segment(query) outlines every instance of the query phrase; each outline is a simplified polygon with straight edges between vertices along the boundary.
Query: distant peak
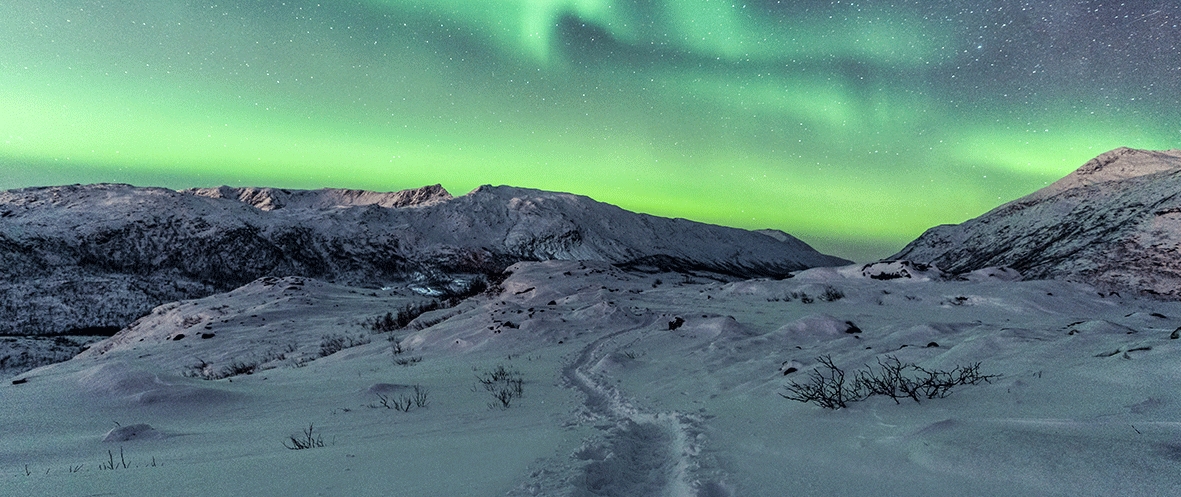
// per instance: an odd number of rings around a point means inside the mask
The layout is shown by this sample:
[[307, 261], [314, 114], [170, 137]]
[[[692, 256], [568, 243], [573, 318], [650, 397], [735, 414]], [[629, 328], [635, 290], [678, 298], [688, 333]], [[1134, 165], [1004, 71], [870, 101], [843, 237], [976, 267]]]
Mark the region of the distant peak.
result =
[[1068, 175], [1040, 190], [1014, 202], [1025, 203], [1046, 198], [1071, 189], [1097, 184], [1124, 180], [1169, 171], [1181, 170], [1181, 150], [1154, 151], [1121, 147], [1101, 154], [1090, 160]]
[[269, 211], [285, 208], [311, 208], [322, 209], [342, 207], [374, 205], [389, 208], [395, 208], [422, 205], [451, 198], [450, 193], [438, 184], [392, 192], [376, 192], [363, 190], [345, 189], [294, 190], [263, 187], [234, 187], [224, 186], [213, 188], [193, 188], [181, 192], [205, 197], [230, 199], [242, 202], [264, 211]]
[[1173, 169], [1181, 168], [1181, 150], [1157, 151], [1134, 149], [1126, 147], [1121, 147], [1101, 154], [1090, 160], [1074, 172], [1074, 176], [1089, 176], [1101, 181], [1119, 180]]

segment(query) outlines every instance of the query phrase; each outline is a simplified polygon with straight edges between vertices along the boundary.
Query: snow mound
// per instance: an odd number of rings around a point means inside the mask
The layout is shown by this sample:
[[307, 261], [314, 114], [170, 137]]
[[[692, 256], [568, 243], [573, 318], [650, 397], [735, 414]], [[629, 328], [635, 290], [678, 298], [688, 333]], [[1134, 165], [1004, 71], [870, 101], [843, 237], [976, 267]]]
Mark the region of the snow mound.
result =
[[123, 442], [135, 440], [157, 439], [163, 437], [163, 434], [147, 424], [134, 424], [136, 425], [121, 426], [114, 428], [106, 433], [102, 441], [105, 442]]
[[786, 324], [771, 333], [775, 336], [779, 336], [789, 340], [812, 339], [829, 339], [858, 334], [862, 332], [852, 321], [839, 318], [824, 314], [813, 314], [801, 318], [790, 323]]
[[178, 382], [165, 381], [158, 374], [131, 366], [121, 361], [109, 361], [83, 370], [77, 373], [77, 381], [85, 392], [119, 400], [136, 405], [168, 404], [209, 405], [225, 401], [232, 397], [230, 393], [211, 388], [198, 387]]
[[[732, 316], [713, 316], [707, 317], [692, 318], [683, 321], [682, 325], [677, 325], [675, 330], [678, 334], [690, 336], [695, 339], [699, 339], [715, 341], [720, 340], [749, 338], [753, 334], [748, 330]], [[670, 323], [670, 330], [679, 318], [674, 318]]]

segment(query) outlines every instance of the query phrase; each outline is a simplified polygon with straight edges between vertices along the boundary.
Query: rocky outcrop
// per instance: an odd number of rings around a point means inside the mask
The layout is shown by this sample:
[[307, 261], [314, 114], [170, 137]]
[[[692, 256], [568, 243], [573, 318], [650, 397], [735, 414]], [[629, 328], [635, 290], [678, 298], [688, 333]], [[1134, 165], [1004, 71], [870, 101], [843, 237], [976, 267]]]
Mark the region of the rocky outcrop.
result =
[[37, 334], [64, 332], [75, 328], [123, 326], [163, 302], [200, 297], [232, 289], [264, 276], [305, 276], [349, 285], [383, 286], [412, 282], [430, 286], [463, 285], [463, 280], [499, 273], [514, 262], [557, 259], [597, 260], [640, 269], [698, 271], [731, 277], [782, 276], [799, 269], [847, 262], [821, 253], [781, 231], [774, 235], [633, 213], [583, 196], [511, 187], [484, 187], [455, 198], [439, 186], [387, 193], [329, 189], [312, 191], [226, 187], [178, 191], [109, 184], [18, 189], [0, 193], [0, 333]]
[[943, 225], [931, 229], [890, 258], [932, 263], [945, 272], [960, 274], [991, 266], [1009, 266], [1021, 272], [1028, 279], [1066, 279], [1093, 284], [1102, 291], [1131, 292], [1176, 299], [1181, 297], [1181, 150], [1150, 151], [1121, 148], [1099, 155], [1066, 177], [1030, 195], [1001, 206], [984, 215], [958, 225]]

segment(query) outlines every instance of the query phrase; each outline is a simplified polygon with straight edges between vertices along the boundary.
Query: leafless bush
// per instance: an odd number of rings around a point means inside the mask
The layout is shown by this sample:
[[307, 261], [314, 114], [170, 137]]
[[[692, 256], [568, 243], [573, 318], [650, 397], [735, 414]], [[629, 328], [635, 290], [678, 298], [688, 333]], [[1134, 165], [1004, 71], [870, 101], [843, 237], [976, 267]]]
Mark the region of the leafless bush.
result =
[[182, 376], [207, 380], [215, 380], [227, 378], [235, 376], [252, 374], [258, 371], [261, 363], [255, 359], [236, 359], [232, 361], [227, 365], [219, 369], [215, 369], [213, 365], [201, 359], [197, 359], [197, 362], [186, 367], [181, 371]]
[[353, 337], [342, 335], [325, 335], [321, 337], [319, 357], [326, 357], [347, 348], [363, 345], [370, 343], [370, 338], [366, 336]]
[[408, 412], [414, 407], [426, 407], [429, 403], [428, 396], [430, 391], [420, 385], [414, 385], [414, 391], [412, 395], [408, 394], [403, 394], [396, 397], [377, 393], [378, 402], [368, 405], [372, 408], [382, 408], [391, 409], [403, 412]]
[[823, 356], [817, 359], [821, 366], [809, 372], [809, 382], [802, 384], [794, 382], [787, 386], [787, 394], [779, 394], [786, 399], [815, 404], [825, 408], [836, 409], [847, 407], [847, 403], [860, 400], [875, 395], [886, 395], [899, 404], [901, 398], [912, 398], [916, 403], [924, 399], [946, 398], [956, 386], [988, 383], [1001, 376], [980, 374], [980, 362], [964, 366], [957, 366], [950, 371], [928, 370], [912, 363], [903, 363], [893, 356], [878, 360], [878, 367], [855, 371], [852, 375], [853, 381], [847, 385], [845, 372], [834, 365], [830, 356]]
[[129, 467], [129, 465], [125, 460], [122, 446], [120, 446], [120, 459], [117, 463], [113, 457], [113, 452], [109, 449], [108, 451], [109, 460], [99, 464], [99, 470], [112, 470], [121, 468], [125, 469]]
[[226, 378], [234, 376], [253, 374], [258, 369], [259, 363], [256, 361], [252, 361], [234, 360], [228, 365], [222, 368], [217, 378]]
[[788, 394], [779, 394], [789, 400], [816, 404], [827, 409], [837, 409], [847, 407], [848, 402], [861, 400], [866, 397], [857, 383], [846, 387], [845, 372], [834, 365], [830, 356], [822, 356], [817, 359], [820, 364], [826, 371], [821, 373], [820, 367], [809, 371], [809, 382], [802, 384], [794, 382], [787, 386]]
[[496, 402], [490, 403], [489, 407], [500, 407], [506, 409], [510, 407], [513, 400], [523, 395], [523, 380], [519, 371], [500, 365], [494, 369], [477, 376], [478, 383], [495, 398]]
[[300, 450], [313, 448], [324, 447], [324, 443], [321, 435], [314, 433], [314, 426], [309, 423], [309, 427], [303, 431], [303, 437], [295, 436], [289, 436], [290, 445], [284, 441], [283, 446], [291, 450]]
[[183, 369], [181, 373], [182, 376], [192, 378], [198, 378], [208, 380], [216, 379], [211, 367], [209, 363], [203, 360], [198, 358], [196, 363], [191, 364]]
[[845, 295], [842, 291], [831, 286], [826, 286], [822, 294], [819, 296], [820, 300], [827, 302], [832, 302], [840, 299], [845, 297]]
[[411, 322], [421, 314], [441, 308], [442, 304], [436, 300], [428, 302], [407, 303], [395, 312], [388, 312], [383, 316], [376, 317], [365, 321], [363, 325], [371, 330], [375, 332], [388, 332], [404, 328]]
[[396, 358], [393, 363], [400, 366], [408, 366], [416, 364], [422, 361], [423, 358], [420, 356], [412, 356], [414, 357], [400, 358]]

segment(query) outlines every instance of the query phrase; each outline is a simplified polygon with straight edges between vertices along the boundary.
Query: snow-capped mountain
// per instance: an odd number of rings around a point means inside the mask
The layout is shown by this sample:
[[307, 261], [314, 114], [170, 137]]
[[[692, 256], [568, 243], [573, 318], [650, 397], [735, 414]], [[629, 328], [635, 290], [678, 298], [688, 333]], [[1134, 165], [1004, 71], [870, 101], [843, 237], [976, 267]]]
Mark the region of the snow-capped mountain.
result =
[[164, 302], [201, 297], [235, 288], [263, 276], [306, 276], [349, 285], [377, 287], [417, 280], [428, 286], [460, 290], [473, 277], [496, 274], [515, 262], [557, 259], [595, 260], [638, 269], [696, 271], [731, 277], [780, 276], [809, 267], [843, 264], [845, 260], [821, 254], [800, 240], [780, 232], [756, 232], [634, 213], [582, 196], [521, 188], [485, 186], [455, 198], [438, 185], [392, 193], [328, 189], [312, 191], [227, 187], [178, 191], [113, 184], [28, 188], [0, 193], [0, 333], [35, 334], [94, 327], [121, 327]]
[[1104, 291], [1141, 293], [1176, 298], [1181, 297], [1181, 159], [1181, 150], [1153, 151], [1120, 148], [1097, 156], [1069, 175], [1037, 192], [1003, 205], [979, 217], [957, 225], [942, 225], [929, 230], [890, 259], [936, 264], [940, 270], [959, 274], [991, 266], [1010, 266], [1029, 279], [1066, 279], [1089, 283]]

